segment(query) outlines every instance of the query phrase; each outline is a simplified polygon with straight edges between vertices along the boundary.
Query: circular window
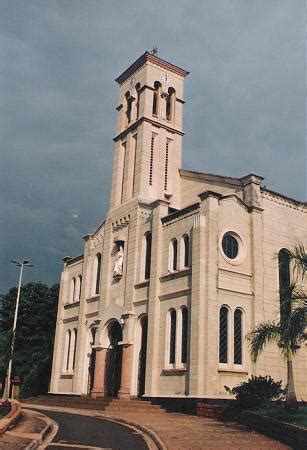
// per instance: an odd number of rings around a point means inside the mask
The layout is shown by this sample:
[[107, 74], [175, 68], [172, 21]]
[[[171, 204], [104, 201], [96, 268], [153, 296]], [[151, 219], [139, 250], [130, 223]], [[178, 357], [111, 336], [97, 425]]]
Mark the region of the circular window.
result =
[[230, 259], [234, 259], [237, 258], [239, 251], [239, 245], [237, 239], [231, 234], [225, 234], [223, 237], [222, 242], [222, 246], [224, 254]]

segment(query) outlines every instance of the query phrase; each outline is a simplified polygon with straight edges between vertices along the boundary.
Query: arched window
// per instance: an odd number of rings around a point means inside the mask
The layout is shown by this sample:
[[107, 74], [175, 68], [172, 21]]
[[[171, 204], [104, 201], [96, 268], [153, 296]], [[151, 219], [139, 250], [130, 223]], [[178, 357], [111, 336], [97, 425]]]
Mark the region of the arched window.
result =
[[169, 363], [171, 364], [175, 364], [176, 356], [176, 312], [173, 308], [169, 311], [170, 319], [170, 325], [169, 346]]
[[152, 236], [150, 232], [147, 232], [145, 235], [145, 260], [144, 277], [145, 279], [149, 279], [150, 278], [151, 260], [151, 250], [152, 240]]
[[73, 277], [71, 281], [70, 292], [70, 294], [69, 303], [73, 303], [75, 300], [76, 283], [76, 281], [74, 277]]
[[167, 120], [171, 121], [173, 119], [175, 102], [175, 92], [174, 88], [170, 87], [168, 90], [168, 94], [166, 98], [166, 116]]
[[72, 336], [72, 358], [71, 367], [73, 371], [75, 367], [75, 365], [76, 350], [77, 344], [77, 329], [73, 329]]
[[186, 268], [190, 266], [190, 239], [189, 235], [185, 234], [182, 238], [182, 267]]
[[140, 98], [140, 90], [141, 86], [140, 83], [137, 83], [135, 86], [135, 88], [137, 96], [136, 111], [136, 119], [140, 118], [139, 117]]
[[71, 344], [71, 331], [69, 330], [67, 330], [65, 338], [64, 358], [63, 370], [68, 371], [69, 369], [69, 364]]
[[156, 81], [154, 84], [153, 101], [152, 110], [152, 114], [157, 116], [159, 111], [159, 107], [160, 91], [161, 85], [160, 83]]
[[243, 326], [242, 322], [243, 314], [241, 310], [240, 309], [236, 309], [234, 313], [234, 364], [242, 364], [242, 326]]
[[280, 293], [284, 290], [289, 288], [290, 284], [290, 257], [289, 252], [285, 249], [281, 249], [279, 252], [278, 256], [279, 272], [279, 281]]
[[81, 297], [82, 281], [82, 277], [83, 276], [79, 275], [78, 280], [79, 281], [78, 283], [79, 287], [77, 300], [78, 299], [79, 301]]
[[170, 271], [174, 271], [177, 270], [177, 247], [178, 249], [177, 241], [178, 240], [174, 239], [170, 242], [169, 253], [169, 269]]
[[94, 267], [95, 272], [95, 279], [94, 283], [95, 289], [94, 293], [97, 294], [99, 294], [100, 290], [100, 285], [101, 267], [101, 254], [99, 253], [96, 255]]
[[219, 323], [219, 362], [227, 364], [228, 360], [228, 309], [224, 306], [220, 308]]
[[185, 306], [181, 308], [182, 320], [182, 329], [181, 356], [181, 363], [185, 364], [187, 363], [187, 359], [188, 339], [188, 310]]
[[127, 104], [126, 114], [127, 118], [128, 125], [130, 123], [131, 119], [132, 103], [134, 99], [130, 94], [129, 90], [128, 92], [126, 92], [125, 96]]

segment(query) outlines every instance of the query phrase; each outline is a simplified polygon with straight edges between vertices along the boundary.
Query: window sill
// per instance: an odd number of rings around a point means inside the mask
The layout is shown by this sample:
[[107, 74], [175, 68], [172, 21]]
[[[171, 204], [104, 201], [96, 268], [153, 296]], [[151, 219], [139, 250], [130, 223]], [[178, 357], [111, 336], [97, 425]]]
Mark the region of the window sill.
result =
[[72, 379], [73, 377], [73, 373], [69, 373], [71, 372], [67, 373], [64, 373], [60, 375], [60, 379]]
[[192, 269], [190, 268], [185, 268], [183, 269], [177, 270], [169, 273], [160, 277], [160, 281], [163, 282], [178, 278], [183, 277], [192, 273]]
[[176, 376], [185, 375], [187, 372], [187, 368], [172, 368], [170, 369], [163, 369], [161, 373], [161, 375], [166, 376]]
[[224, 367], [226, 368], [220, 368], [218, 369], [218, 373], [230, 373], [241, 374], [248, 375], [248, 371], [242, 368], [243, 369], [237, 368], [228, 368]]
[[135, 290], [136, 289], [140, 289], [144, 287], [149, 286], [149, 279], [144, 281], [143, 281], [134, 285]]
[[94, 294], [96, 295], [92, 297], [87, 299], [86, 300], [87, 303], [91, 303], [99, 300], [99, 294]]
[[69, 309], [74, 307], [78, 307], [80, 305], [80, 301], [75, 301], [77, 302], [69, 303], [64, 304], [64, 309]]

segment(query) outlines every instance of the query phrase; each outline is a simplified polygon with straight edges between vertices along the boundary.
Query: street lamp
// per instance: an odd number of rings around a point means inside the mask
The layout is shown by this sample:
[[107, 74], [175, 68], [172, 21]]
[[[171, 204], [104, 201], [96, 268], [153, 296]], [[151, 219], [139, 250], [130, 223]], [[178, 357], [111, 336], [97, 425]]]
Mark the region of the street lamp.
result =
[[4, 390], [3, 395], [3, 399], [5, 399], [9, 398], [10, 394], [10, 382], [12, 365], [12, 361], [14, 348], [15, 334], [18, 314], [19, 302], [21, 286], [23, 272], [23, 268], [26, 267], [34, 267], [31, 263], [30, 265], [28, 260], [24, 260], [21, 262], [13, 260], [11, 262], [15, 264], [19, 267], [20, 267], [20, 273], [18, 287], [16, 302], [14, 318], [13, 329], [13, 334], [12, 338], [10, 358], [8, 368], [6, 381]]

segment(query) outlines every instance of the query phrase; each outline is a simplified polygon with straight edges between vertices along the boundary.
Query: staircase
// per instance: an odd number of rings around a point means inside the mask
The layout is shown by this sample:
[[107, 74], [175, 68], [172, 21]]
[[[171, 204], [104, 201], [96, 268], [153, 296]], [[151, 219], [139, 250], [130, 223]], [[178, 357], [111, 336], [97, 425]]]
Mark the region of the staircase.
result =
[[146, 401], [136, 398], [129, 399], [109, 398], [92, 399], [91, 397], [84, 396], [62, 395], [49, 394], [47, 395], [42, 395], [35, 397], [31, 397], [19, 401], [23, 404], [33, 404], [47, 406], [54, 406], [66, 408], [66, 407], [78, 409], [93, 410], [103, 411], [111, 414], [115, 414], [121, 412], [135, 412], [153, 413], [166, 412], [160, 405], [153, 405], [150, 401]]

